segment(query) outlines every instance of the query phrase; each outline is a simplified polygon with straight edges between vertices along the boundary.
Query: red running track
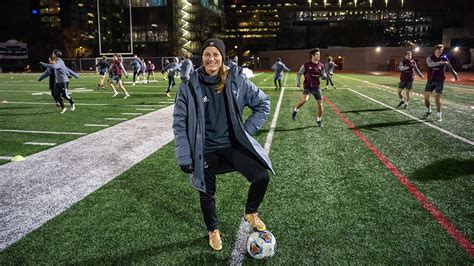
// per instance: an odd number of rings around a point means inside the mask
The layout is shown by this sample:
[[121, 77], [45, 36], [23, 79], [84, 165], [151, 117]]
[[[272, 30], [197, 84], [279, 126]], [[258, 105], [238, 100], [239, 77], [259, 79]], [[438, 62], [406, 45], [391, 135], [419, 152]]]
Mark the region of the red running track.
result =
[[334, 104], [332, 104], [325, 96], [324, 100], [335, 112], [353, 131], [377, 157], [397, 178], [400, 183], [403, 184], [416, 200], [420, 202], [422, 205], [442, 227], [442, 228], [446, 230], [448, 234], [452, 236], [465, 251], [472, 257], [474, 257], [474, 244], [448, 220], [441, 211], [436, 208], [415, 186], [368, 140], [360, 131], [360, 130], [353, 125], [337, 108]]

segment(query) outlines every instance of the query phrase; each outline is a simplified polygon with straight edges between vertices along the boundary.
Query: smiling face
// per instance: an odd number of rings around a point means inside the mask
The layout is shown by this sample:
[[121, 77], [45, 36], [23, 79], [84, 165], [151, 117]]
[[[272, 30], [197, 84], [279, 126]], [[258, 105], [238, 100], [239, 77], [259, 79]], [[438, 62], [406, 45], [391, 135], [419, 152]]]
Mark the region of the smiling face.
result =
[[204, 49], [202, 56], [203, 65], [206, 73], [211, 76], [215, 75], [219, 72], [218, 71], [222, 64], [222, 56], [218, 49], [217, 48], [212, 46], [209, 46]]

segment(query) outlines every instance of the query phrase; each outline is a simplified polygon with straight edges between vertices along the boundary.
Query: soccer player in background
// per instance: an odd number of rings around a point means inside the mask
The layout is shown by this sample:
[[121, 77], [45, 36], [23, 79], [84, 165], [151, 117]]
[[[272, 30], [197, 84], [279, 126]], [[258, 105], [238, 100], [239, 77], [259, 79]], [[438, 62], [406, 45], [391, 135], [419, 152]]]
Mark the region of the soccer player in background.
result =
[[162, 72], [167, 72], [168, 76], [168, 87], [166, 92], [166, 96], [169, 97], [170, 97], [170, 91], [175, 84], [175, 76], [180, 70], [180, 66], [178, 62], [180, 60], [176, 57], [174, 57], [173, 60], [173, 62], [168, 64], [163, 70]]
[[147, 63], [146, 70], [147, 68], [147, 81], [149, 84], [150, 80], [150, 74], [152, 77], [154, 82], [155, 80], [156, 82], [155, 78], [154, 69], [155, 71], [155, 66], [151, 61], [150, 59]]
[[138, 58], [137, 54], [134, 54], [134, 58], [131, 60], [130, 65], [132, 66], [133, 72], [133, 81], [132, 86], [136, 86], [135, 85], [137, 79], [137, 76], [139, 76], [139, 73], [141, 69], [141, 64], [142, 66], [141, 60]]
[[[410, 91], [412, 90], [415, 73], [421, 78], [424, 79], [423, 75], [417, 66], [416, 61], [412, 59], [412, 51], [407, 51], [404, 58], [399, 65], [399, 70], [401, 71], [400, 76], [400, 82], [397, 91], [400, 101], [397, 107], [402, 107], [406, 109], [409, 103], [410, 97]], [[406, 96], [404, 100], [402, 92], [403, 89], [407, 89], [405, 94]]]
[[97, 87], [97, 89], [101, 89], [99, 88], [105, 89], [104, 86], [104, 81], [110, 65], [106, 60], [106, 56], [103, 56], [101, 60], [96, 64], [96, 67], [98, 67], [100, 78], [99, 83]]
[[238, 57], [236, 54], [234, 57], [229, 60], [228, 66], [231, 67], [235, 65], [238, 65]]
[[189, 80], [190, 74], [193, 70], [194, 72], [194, 67], [192, 61], [190, 60], [191, 56], [192, 55], [188, 52], [183, 52], [182, 55], [183, 60], [180, 63], [180, 77], [183, 82], [187, 82], [185, 81]]
[[144, 73], [145, 73], [147, 68], [146, 63], [144, 59], [139, 59], [141, 64], [140, 65], [140, 69], [138, 73], [138, 79], [140, 79], [140, 76], [143, 82], [144, 85], [145, 81], [145, 78]]
[[[291, 70], [287, 67], [285, 65], [282, 61], [281, 58], [277, 58], [276, 62], [272, 65], [271, 69], [274, 70], [274, 80], [275, 90], [281, 89], [281, 82], [283, 75], [283, 71], [290, 72]], [[277, 83], [278, 81], [278, 85]]]
[[109, 71], [109, 86], [113, 89], [114, 93], [112, 97], [114, 97], [118, 95], [118, 93], [113, 84], [114, 83], [118, 84], [118, 85], [122, 90], [125, 94], [124, 98], [126, 98], [130, 97], [130, 95], [123, 85], [121, 78], [122, 74], [125, 74], [128, 79], [128, 75], [122, 63], [121, 58], [118, 54], [114, 54], [113, 57], [113, 63], [110, 68]]
[[162, 72], [163, 80], [167, 80], [167, 73], [165, 76], [165, 72], [167, 71], [164, 70], [170, 63], [169, 59], [165, 59], [163, 63], [162, 70]]
[[[54, 96], [54, 92], [55, 80], [54, 68], [51, 66], [52, 67], [47, 67], [40, 77], [39, 76], [38, 81], [42, 81], [45, 78], [49, 76], [49, 87], [51, 95], [55, 101], [57, 107], [61, 105], [59, 103]], [[55, 62], [51, 56], [48, 59], [48, 63], [50, 64], [54, 64]]]
[[65, 113], [67, 110], [64, 105], [61, 95], [68, 100], [71, 106], [71, 111], [75, 111], [75, 105], [73, 99], [68, 95], [69, 75], [79, 79], [79, 75], [67, 67], [65, 66], [64, 62], [61, 58], [63, 53], [59, 50], [55, 49], [52, 53], [51, 58], [54, 63], [51, 64], [47, 64], [43, 62], [40, 62], [41, 66], [46, 68], [50, 68], [54, 70], [55, 80], [54, 91], [54, 95], [53, 93], [55, 99], [59, 104], [61, 108], [61, 114]]
[[431, 110], [430, 97], [433, 91], [435, 91], [435, 101], [437, 112], [437, 121], [442, 122], [442, 113], [441, 96], [444, 88], [445, 72], [446, 68], [451, 72], [457, 82], [458, 78], [458, 74], [454, 70], [449, 61], [447, 57], [442, 55], [444, 48], [443, 44], [439, 44], [434, 47], [434, 51], [432, 55], [426, 58], [426, 62], [428, 67], [428, 80], [425, 87], [424, 100], [426, 111], [423, 117], [424, 120], [431, 114]]
[[323, 111], [322, 99], [323, 97], [322, 92], [320, 88], [320, 77], [325, 79], [326, 77], [324, 66], [320, 61], [320, 48], [315, 48], [309, 51], [310, 56], [310, 60], [303, 65], [297, 73], [297, 77], [296, 79], [297, 83], [297, 87], [301, 87], [300, 81], [302, 74], [304, 78], [303, 88], [304, 87], [303, 93], [297, 103], [293, 110], [292, 115], [292, 119], [295, 120], [297, 114], [300, 109], [308, 100], [311, 93], [316, 100], [317, 104], [317, 110], [316, 123], [318, 127], [323, 127], [322, 119]]
[[[253, 137], [264, 124], [268, 118], [270, 110], [270, 101], [268, 96], [243, 75], [240, 67], [227, 68], [223, 62], [225, 55], [225, 44], [219, 39], [209, 39], [203, 43], [201, 51], [202, 67], [191, 73], [189, 82], [182, 82], [177, 93], [173, 116], [173, 126], [176, 148], [176, 156], [177, 162], [183, 172], [191, 174], [191, 185], [199, 191], [200, 206], [207, 229], [209, 244], [212, 249], [217, 251], [222, 249], [222, 244], [217, 216], [215, 193], [216, 193], [216, 175], [232, 171], [239, 171], [250, 183], [244, 214], [244, 218], [252, 227], [259, 231], [265, 230], [266, 226], [260, 219], [257, 213], [266, 193], [269, 181], [268, 170], [273, 171], [270, 159], [267, 153]], [[249, 107], [252, 112], [246, 119], [242, 121], [242, 112], [245, 106]], [[226, 82], [229, 78], [233, 82]], [[201, 112], [195, 110], [206, 110]]]
[[336, 90], [336, 86], [334, 86], [332, 79], [332, 77], [334, 73], [335, 68], [339, 66], [333, 62], [333, 58], [330, 56], [328, 57], [328, 61], [325, 65], [326, 77], [326, 85], [325, 89], [328, 89], [328, 86], [330, 83], [334, 90], [335, 88]]

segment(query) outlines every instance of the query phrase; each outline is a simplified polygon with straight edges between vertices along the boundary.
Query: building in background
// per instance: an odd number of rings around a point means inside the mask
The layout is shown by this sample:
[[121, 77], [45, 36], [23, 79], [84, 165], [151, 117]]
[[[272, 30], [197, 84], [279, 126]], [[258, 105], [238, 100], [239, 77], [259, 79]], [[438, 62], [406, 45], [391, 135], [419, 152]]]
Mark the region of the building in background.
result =
[[4, 14], [15, 14], [10, 16], [5, 15], [0, 17], [0, 42], [5, 42], [9, 40], [15, 40], [28, 44], [28, 61], [35, 62], [44, 61], [54, 48], [62, 49], [66, 57], [75, 58], [96, 57], [103, 53], [131, 53], [133, 47], [133, 52], [147, 57], [156, 56], [177, 56], [183, 51], [198, 53], [202, 41], [210, 37], [221, 36], [224, 14], [221, 8], [222, 4], [220, 0], [17, 0], [15, 1], [0, 1], [0, 11]]
[[221, 4], [219, 0], [194, 0], [190, 1], [184, 0], [166, 1], [132, 0], [132, 11], [134, 51], [147, 55], [178, 55], [185, 50], [194, 54], [199, 53], [200, 45], [205, 39], [218, 36], [222, 31], [224, 14], [221, 8]]
[[302, 0], [298, 1], [270, 0], [257, 1], [253, 0], [227, 0], [225, 5], [226, 19], [226, 26], [225, 39], [235, 50], [230, 52], [245, 56], [251, 55], [255, 52], [269, 50], [304, 49], [312, 47], [348, 46], [355, 47], [385, 46], [394, 47], [419, 45], [429, 47], [441, 42], [443, 28], [452, 24], [460, 24], [460, 5], [449, 5], [447, 0], [420, 1], [414, 0], [324, 0], [314, 1]]

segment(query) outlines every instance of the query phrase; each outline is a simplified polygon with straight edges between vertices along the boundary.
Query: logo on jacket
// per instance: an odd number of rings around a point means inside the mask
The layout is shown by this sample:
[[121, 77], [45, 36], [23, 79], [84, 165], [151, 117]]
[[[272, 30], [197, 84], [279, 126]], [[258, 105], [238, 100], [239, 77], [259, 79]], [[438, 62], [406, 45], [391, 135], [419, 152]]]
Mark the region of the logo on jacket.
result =
[[210, 100], [206, 97], [208, 96], [204, 96], [203, 100], [204, 102], [205, 103], [209, 101]]

